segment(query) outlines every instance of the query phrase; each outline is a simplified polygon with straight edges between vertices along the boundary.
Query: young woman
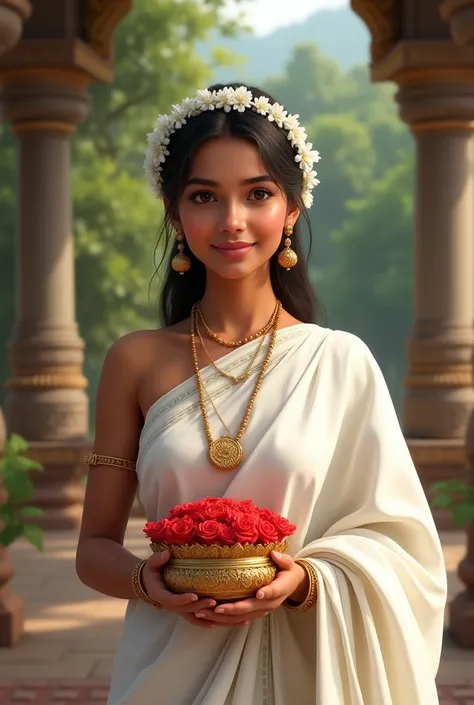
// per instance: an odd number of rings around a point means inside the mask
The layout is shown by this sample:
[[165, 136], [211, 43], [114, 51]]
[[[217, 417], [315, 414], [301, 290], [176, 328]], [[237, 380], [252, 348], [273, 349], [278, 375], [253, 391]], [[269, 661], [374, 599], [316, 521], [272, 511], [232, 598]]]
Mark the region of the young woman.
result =
[[[109, 700], [110, 705], [436, 705], [435, 677], [440, 656], [446, 588], [443, 556], [431, 514], [379, 368], [365, 345], [355, 336], [315, 325], [315, 305], [301, 248], [300, 224], [312, 202], [311, 191], [318, 184], [312, 164], [318, 159], [297, 119], [258, 88], [214, 86], [174, 107], [170, 116], [160, 116], [149, 141], [146, 168], [154, 192], [166, 204], [165, 235], [175, 233], [177, 247], [172, 250], [162, 296], [163, 329], [134, 332], [115, 343], [106, 357], [97, 402], [95, 453], [92, 457], [77, 557], [78, 577], [100, 593], [129, 600], [123, 636], [118, 649]], [[192, 595], [175, 595], [166, 590], [161, 571], [170, 555], [154, 555], [143, 562], [123, 548], [124, 534], [137, 487], [149, 521], [164, 517], [174, 505], [208, 496], [249, 499], [287, 517], [297, 528], [287, 556], [274, 555], [279, 570], [275, 581], [252, 598], [224, 606]]]

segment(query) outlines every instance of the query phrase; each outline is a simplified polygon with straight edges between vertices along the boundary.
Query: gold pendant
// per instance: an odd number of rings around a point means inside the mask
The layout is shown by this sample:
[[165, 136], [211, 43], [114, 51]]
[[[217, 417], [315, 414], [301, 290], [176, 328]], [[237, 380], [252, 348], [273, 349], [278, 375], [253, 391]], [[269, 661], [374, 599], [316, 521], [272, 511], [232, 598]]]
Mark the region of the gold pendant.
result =
[[243, 459], [243, 447], [239, 441], [229, 436], [224, 436], [212, 442], [209, 447], [209, 457], [212, 464], [217, 468], [223, 470], [233, 470], [239, 467]]

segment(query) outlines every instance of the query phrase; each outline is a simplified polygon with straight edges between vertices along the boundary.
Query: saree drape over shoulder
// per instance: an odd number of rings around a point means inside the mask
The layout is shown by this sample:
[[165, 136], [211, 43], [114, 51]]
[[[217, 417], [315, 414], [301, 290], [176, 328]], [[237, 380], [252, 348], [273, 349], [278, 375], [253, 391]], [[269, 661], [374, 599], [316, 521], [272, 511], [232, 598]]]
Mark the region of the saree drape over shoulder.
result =
[[[158, 611], [138, 601], [130, 601], [118, 650], [109, 701], [110, 705], [430, 705], [438, 703], [435, 679], [440, 657], [446, 589], [443, 555], [432, 517], [380, 370], [365, 344], [351, 334], [303, 324], [279, 331], [272, 362], [261, 389], [244, 439], [245, 461], [236, 472], [221, 472], [210, 466], [195, 382], [191, 377], [156, 402], [146, 416], [137, 466], [141, 498], [149, 521], [164, 517], [174, 505], [212, 495], [248, 499], [283, 515], [298, 527], [290, 545], [291, 556], [310, 558], [319, 576], [319, 597], [316, 609], [299, 615], [281, 608], [246, 627], [206, 630], [195, 627], [173, 613]], [[202, 375], [218, 409], [233, 432], [237, 431], [256, 377], [236, 388], [207, 366]], [[252, 342], [222, 358], [220, 366], [236, 374], [245, 368], [258, 343]], [[210, 407], [209, 412], [214, 438], [223, 433], [220, 423]]]

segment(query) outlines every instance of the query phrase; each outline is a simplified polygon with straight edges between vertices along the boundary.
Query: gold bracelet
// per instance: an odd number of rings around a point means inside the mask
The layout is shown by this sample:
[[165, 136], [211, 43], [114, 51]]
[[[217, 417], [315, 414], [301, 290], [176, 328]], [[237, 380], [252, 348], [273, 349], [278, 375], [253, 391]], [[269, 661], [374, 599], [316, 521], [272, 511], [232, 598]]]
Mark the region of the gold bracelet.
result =
[[105, 465], [122, 468], [134, 471], [136, 470], [136, 462], [111, 456], [96, 454], [97, 453], [92, 453], [85, 456], [84, 460], [84, 464], [90, 466]]
[[134, 592], [137, 598], [158, 610], [164, 609], [162, 604], [151, 599], [146, 592], [143, 586], [142, 579], [142, 572], [148, 560], [144, 559], [137, 563], [132, 573], [132, 584]]
[[318, 598], [318, 580], [317, 573], [311, 562], [304, 559], [294, 561], [305, 570], [309, 580], [309, 587], [307, 595], [304, 601], [298, 604], [293, 604], [286, 599], [283, 604], [286, 609], [291, 612], [298, 612], [302, 613], [308, 611], [314, 607]]

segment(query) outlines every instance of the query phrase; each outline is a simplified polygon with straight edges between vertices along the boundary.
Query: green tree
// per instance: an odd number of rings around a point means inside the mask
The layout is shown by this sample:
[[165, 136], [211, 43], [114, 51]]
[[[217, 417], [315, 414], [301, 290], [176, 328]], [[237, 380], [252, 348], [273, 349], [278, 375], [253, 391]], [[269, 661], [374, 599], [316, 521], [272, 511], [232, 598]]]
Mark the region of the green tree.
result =
[[308, 134], [311, 141], [318, 149], [323, 157], [318, 167], [321, 177], [321, 183], [315, 191], [315, 200], [311, 213], [311, 224], [315, 239], [315, 246], [313, 264], [318, 270], [333, 264], [337, 257], [337, 245], [331, 237], [332, 232], [340, 227], [347, 213], [346, 203], [357, 198], [369, 189], [373, 177], [377, 156], [373, 146], [369, 128], [350, 114], [341, 115], [327, 114], [315, 118], [308, 126]]
[[412, 275], [413, 219], [412, 181], [413, 163], [411, 155], [407, 155], [402, 161], [387, 172], [381, 180], [373, 182], [366, 197], [348, 203], [349, 214], [339, 232], [334, 235], [339, 251], [339, 261], [320, 275], [318, 285], [327, 308], [330, 326], [354, 332], [367, 342], [382, 366], [396, 403], [400, 401], [405, 360], [404, 342], [407, 337], [412, 318], [413, 279]]
[[324, 55], [315, 43], [304, 43], [295, 47], [294, 51], [287, 65], [283, 76], [267, 80], [264, 87], [280, 102], [289, 107], [291, 112], [299, 114], [302, 122], [307, 123], [313, 120], [316, 116], [333, 111], [342, 99], [348, 88], [347, 78], [336, 61]]

